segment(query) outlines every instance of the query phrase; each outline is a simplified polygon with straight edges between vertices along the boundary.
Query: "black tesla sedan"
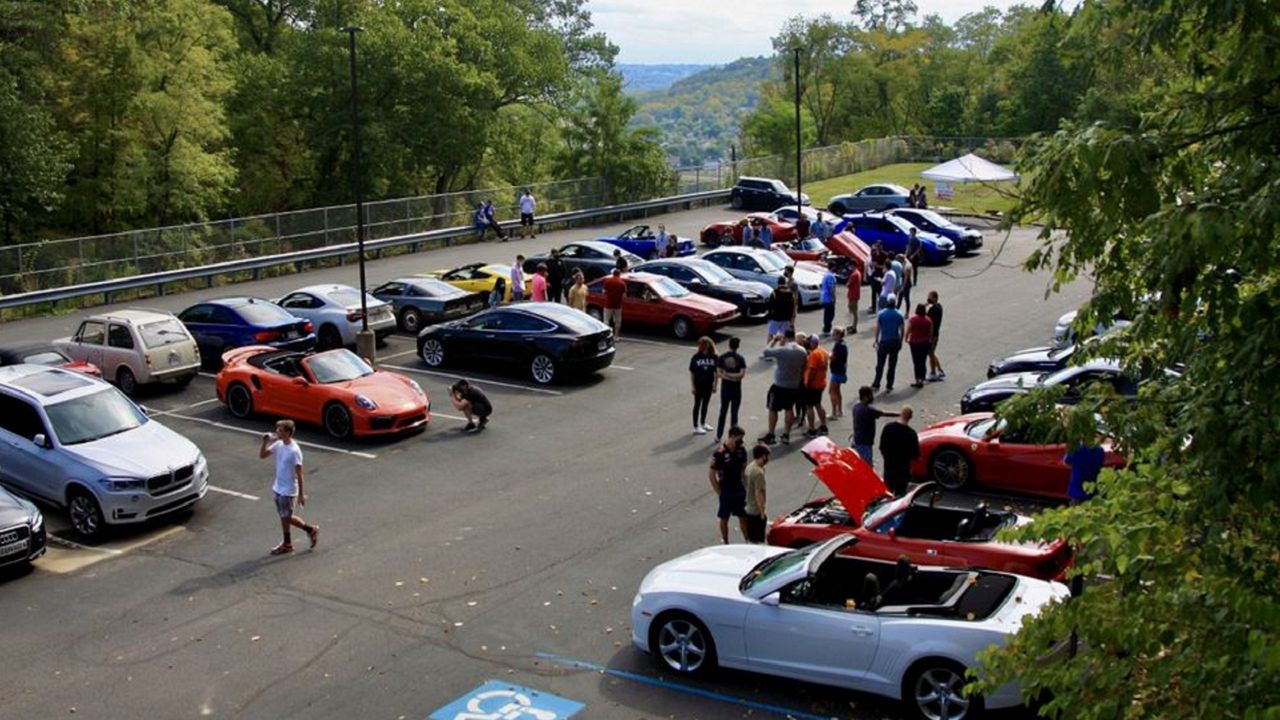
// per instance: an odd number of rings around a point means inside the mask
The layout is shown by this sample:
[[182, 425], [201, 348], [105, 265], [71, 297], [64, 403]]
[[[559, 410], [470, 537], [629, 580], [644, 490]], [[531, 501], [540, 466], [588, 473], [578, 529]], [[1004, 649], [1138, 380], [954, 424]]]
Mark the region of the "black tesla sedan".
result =
[[[610, 273], [615, 266], [617, 259], [614, 253], [618, 252], [630, 269], [643, 262], [642, 258], [605, 242], [593, 240], [569, 242], [559, 249], [560, 257], [565, 267], [565, 277], [567, 281], [577, 271], [582, 271], [587, 283]], [[527, 275], [535, 272], [539, 264], [546, 263], [550, 257], [549, 253], [529, 257], [522, 263], [522, 268]]]
[[724, 301], [736, 305], [742, 318], [759, 320], [768, 317], [768, 301], [773, 289], [764, 283], [737, 279], [715, 264], [698, 258], [676, 258], [644, 262], [633, 270], [660, 275], [670, 278], [692, 292]]
[[520, 303], [488, 309], [465, 319], [434, 325], [423, 329], [417, 338], [418, 354], [427, 365], [434, 368], [446, 365], [467, 366], [482, 364], [514, 366], [523, 369], [538, 384], [549, 384], [565, 376], [588, 374], [610, 366], [615, 354], [613, 334], [607, 325], [578, 310], [556, 303]]
[[1077, 347], [1074, 343], [1064, 345], [1039, 347], [1023, 349], [1003, 358], [991, 361], [987, 370], [987, 378], [993, 378], [1000, 375], [1020, 373], [1035, 373], [1054, 372], [1065, 367], [1070, 359], [1076, 354]]

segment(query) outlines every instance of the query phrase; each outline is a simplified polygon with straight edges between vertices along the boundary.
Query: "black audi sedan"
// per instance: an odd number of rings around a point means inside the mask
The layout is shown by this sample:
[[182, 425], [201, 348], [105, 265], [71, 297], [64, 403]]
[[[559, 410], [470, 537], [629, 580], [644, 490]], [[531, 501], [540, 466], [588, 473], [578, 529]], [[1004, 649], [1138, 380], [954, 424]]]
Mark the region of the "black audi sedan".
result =
[[522, 369], [538, 384], [548, 384], [568, 376], [590, 374], [611, 365], [615, 354], [613, 332], [608, 326], [581, 311], [556, 303], [520, 303], [485, 310], [465, 319], [434, 325], [423, 329], [417, 337], [418, 354], [427, 365], [434, 368], [445, 366], [500, 365]]
[[692, 292], [734, 304], [743, 319], [762, 320], [768, 316], [768, 301], [773, 289], [764, 283], [737, 279], [715, 264], [698, 258], [676, 258], [644, 262], [634, 270], [668, 277]]
[[43, 554], [46, 549], [46, 532], [42, 515], [32, 503], [15, 495], [4, 488], [0, 488], [0, 567], [30, 563]]

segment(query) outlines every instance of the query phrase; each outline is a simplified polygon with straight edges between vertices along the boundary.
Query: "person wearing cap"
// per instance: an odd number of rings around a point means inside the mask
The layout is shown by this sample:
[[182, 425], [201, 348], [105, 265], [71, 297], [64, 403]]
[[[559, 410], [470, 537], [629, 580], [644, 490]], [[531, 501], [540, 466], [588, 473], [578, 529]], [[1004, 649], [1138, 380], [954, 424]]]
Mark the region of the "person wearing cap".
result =
[[874, 391], [879, 391], [887, 360], [888, 368], [886, 383], [886, 392], [892, 392], [896, 373], [896, 367], [904, 336], [905, 319], [897, 308], [897, 296], [890, 295], [885, 298], [880, 311], [876, 317], [876, 325], [873, 331], [873, 345], [876, 350], [876, 368], [874, 380], [871, 386]]

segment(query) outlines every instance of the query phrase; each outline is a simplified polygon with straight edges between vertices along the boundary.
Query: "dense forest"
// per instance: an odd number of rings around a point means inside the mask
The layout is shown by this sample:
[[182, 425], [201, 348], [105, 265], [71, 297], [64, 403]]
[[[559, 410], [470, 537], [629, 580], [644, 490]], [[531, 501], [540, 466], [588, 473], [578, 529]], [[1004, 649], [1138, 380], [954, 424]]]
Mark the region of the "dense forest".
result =
[[408, 196], [567, 177], [605, 176], [611, 197], [625, 197], [668, 182], [671, 174], [653, 130], [627, 128], [635, 107], [612, 66], [616, 48], [592, 28], [584, 0], [10, 0], [0, 3], [0, 117], [0, 227], [4, 244], [62, 234], [81, 234], [348, 202], [353, 152], [347, 26], [357, 26], [364, 179], [368, 197]]
[[631, 123], [635, 127], [654, 126], [660, 131], [662, 144], [672, 162], [681, 166], [689, 166], [711, 161], [727, 160], [731, 155], [730, 146], [737, 143], [741, 123], [759, 104], [765, 81], [782, 78], [777, 62], [767, 58], [743, 58], [729, 64], [706, 69], [676, 82], [667, 88], [637, 95], [640, 106]]

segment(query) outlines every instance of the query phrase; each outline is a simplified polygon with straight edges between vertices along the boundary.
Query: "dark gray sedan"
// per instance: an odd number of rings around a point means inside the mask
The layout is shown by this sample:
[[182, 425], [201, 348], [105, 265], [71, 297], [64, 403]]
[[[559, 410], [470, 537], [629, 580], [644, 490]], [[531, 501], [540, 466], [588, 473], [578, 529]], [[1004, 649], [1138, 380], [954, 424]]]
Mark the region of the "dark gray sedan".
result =
[[885, 210], [909, 206], [910, 190], [895, 184], [872, 184], [853, 193], [838, 195], [831, 198], [828, 204], [829, 210], [837, 216], [852, 212]]
[[488, 306], [488, 295], [483, 292], [467, 292], [438, 279], [406, 277], [387, 282], [372, 290], [371, 295], [391, 304], [401, 330], [415, 334], [425, 326], [472, 315]]

